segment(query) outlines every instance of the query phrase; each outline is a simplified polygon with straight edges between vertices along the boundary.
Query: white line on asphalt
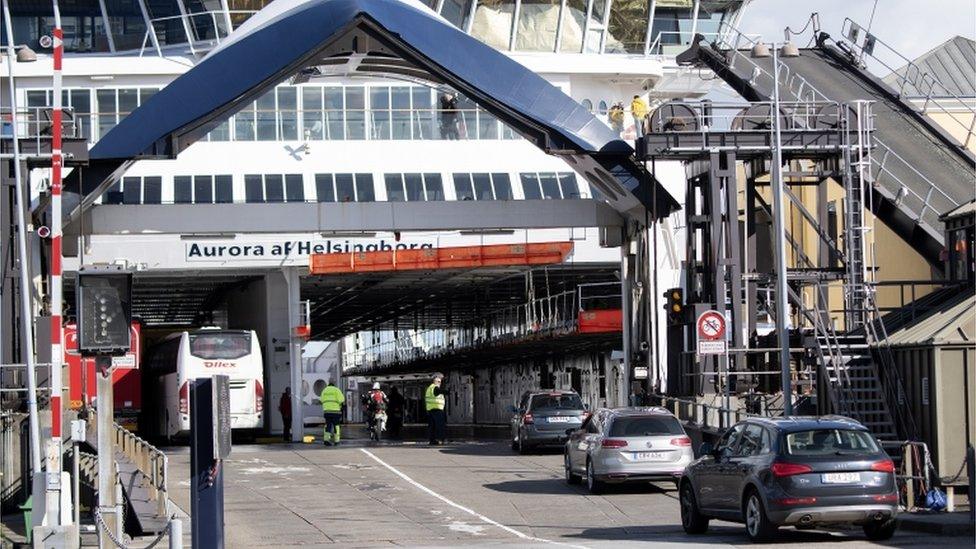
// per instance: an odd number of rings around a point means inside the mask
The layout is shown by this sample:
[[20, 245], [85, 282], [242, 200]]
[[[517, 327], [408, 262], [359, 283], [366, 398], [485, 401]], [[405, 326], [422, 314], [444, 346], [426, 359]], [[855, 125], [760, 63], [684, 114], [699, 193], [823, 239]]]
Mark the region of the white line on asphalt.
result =
[[360, 448], [362, 452], [401, 478], [422, 491], [434, 497], [451, 506], [467, 513], [490, 525], [497, 527], [522, 539], [548, 544], [585, 549], [590, 549], [585, 546], [572, 544], [531, 536], [502, 524], [495, 521], [467, 507], [461, 505], [437, 493], [414, 480], [405, 474], [379, 458], [368, 450]]

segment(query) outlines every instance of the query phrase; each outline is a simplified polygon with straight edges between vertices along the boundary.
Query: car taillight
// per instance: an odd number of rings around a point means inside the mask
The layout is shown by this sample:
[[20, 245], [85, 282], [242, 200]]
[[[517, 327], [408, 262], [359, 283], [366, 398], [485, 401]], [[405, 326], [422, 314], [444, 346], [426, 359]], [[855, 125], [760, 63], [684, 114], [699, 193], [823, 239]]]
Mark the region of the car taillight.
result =
[[812, 468], [808, 465], [780, 462], [774, 462], [771, 467], [771, 470], [774, 476], [779, 477], [785, 477], [800, 474], [812, 472]]
[[895, 473], [895, 468], [894, 464], [892, 460], [883, 460], [871, 464], [870, 469], [873, 471], [888, 473]]
[[671, 446], [684, 447], [690, 447], [692, 443], [691, 438], [687, 437], [679, 437], [671, 439], [670, 444]]
[[532, 424], [535, 422], [531, 413], [525, 413], [523, 417], [523, 424]]
[[897, 502], [899, 498], [898, 494], [893, 493], [891, 494], [877, 495], [873, 496], [873, 501], [881, 503], [888, 503]]
[[188, 382], [184, 382], [181, 386], [179, 390], [179, 412], [182, 414], [188, 414], [189, 403], [188, 386]]
[[626, 447], [628, 444], [626, 440], [614, 439], [604, 439], [601, 444], [601, 447], [606, 448], [619, 448]]
[[262, 385], [259, 381], [255, 381], [255, 410], [259, 413], [263, 412], [263, 406], [264, 390]]

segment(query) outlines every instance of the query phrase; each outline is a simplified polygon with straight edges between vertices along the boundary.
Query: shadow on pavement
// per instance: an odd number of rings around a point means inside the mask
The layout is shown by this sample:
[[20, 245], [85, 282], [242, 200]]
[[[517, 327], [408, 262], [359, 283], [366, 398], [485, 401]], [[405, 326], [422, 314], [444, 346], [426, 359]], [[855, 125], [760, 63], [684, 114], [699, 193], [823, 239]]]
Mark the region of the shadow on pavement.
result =
[[[749, 541], [743, 526], [727, 523], [720, 526], [714, 524], [705, 535], [694, 536], [685, 534], [680, 524], [617, 527], [613, 528], [591, 528], [565, 537], [592, 540], [633, 541], [655, 541], [671, 543], [685, 543], [699, 545], [717, 543], [748, 544]], [[771, 543], [811, 544], [837, 542], [839, 537], [826, 531], [800, 531], [789, 528], [780, 530]]]
[[[546, 479], [514, 480], [483, 485], [485, 488], [499, 492], [559, 495], [568, 495], [572, 494], [587, 495], [586, 487], [569, 485], [563, 478]], [[617, 494], [659, 494], [677, 501], [677, 494], [675, 490], [665, 483], [660, 484], [642, 483], [629, 483], [627, 484], [611, 485], [606, 487], [603, 495], [611, 496]]]

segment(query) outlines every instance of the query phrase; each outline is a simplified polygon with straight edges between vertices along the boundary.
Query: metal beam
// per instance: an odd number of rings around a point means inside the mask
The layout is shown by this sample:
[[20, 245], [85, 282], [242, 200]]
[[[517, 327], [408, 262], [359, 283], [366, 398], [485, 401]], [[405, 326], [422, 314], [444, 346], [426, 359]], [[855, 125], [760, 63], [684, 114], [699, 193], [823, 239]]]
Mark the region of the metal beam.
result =
[[66, 232], [76, 235], [83, 226], [85, 235], [134, 234], [179, 234], [224, 235], [240, 233], [290, 233], [387, 231], [525, 229], [623, 226], [623, 217], [605, 202], [589, 199], [557, 200], [327, 203], [234, 204], [98, 205], [88, 209], [80, 221], [66, 226]]

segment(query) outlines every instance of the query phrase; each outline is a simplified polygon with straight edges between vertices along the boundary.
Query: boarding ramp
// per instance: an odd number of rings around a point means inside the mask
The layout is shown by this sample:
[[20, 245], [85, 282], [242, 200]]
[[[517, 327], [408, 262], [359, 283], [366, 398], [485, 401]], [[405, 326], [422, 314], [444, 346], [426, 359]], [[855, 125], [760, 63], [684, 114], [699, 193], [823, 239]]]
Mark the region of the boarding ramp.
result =
[[[899, 93], [868, 72], [859, 62], [863, 48], [855, 48], [842, 41], [834, 41], [827, 33], [818, 31], [815, 24], [815, 41], [813, 47], [799, 49], [797, 56], [780, 56], [779, 86], [782, 101], [816, 101], [842, 103], [872, 101], [874, 150], [872, 155], [873, 191], [871, 209], [877, 216], [917, 250], [933, 265], [941, 265], [940, 254], [945, 246], [939, 216], [973, 199], [973, 177], [976, 159], [958, 140], [947, 133], [922, 111], [930, 106], [919, 107], [901, 97]], [[775, 81], [773, 63], [768, 47], [730, 28], [725, 40], [709, 43], [697, 38], [691, 49], [679, 56], [678, 61], [686, 64], [703, 63], [714, 71], [741, 95], [749, 101], [771, 101]]]

